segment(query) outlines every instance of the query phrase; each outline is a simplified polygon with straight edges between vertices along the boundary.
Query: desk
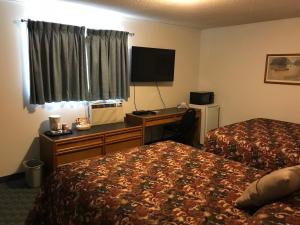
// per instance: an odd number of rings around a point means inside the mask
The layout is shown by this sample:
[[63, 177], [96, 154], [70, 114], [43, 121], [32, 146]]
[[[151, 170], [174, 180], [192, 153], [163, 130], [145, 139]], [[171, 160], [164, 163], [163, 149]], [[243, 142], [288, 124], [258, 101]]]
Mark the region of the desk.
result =
[[[132, 124], [137, 125], [141, 125], [143, 128], [143, 137], [145, 132], [145, 128], [148, 127], [167, 124], [171, 123], [175, 123], [180, 121], [183, 115], [186, 111], [186, 109], [184, 109], [173, 107], [175, 108], [169, 108], [157, 110], [152, 110], [158, 112], [155, 114], [139, 115], [135, 115], [131, 113], [127, 113], [125, 119], [126, 122]], [[195, 143], [198, 144], [200, 143], [201, 115], [201, 110], [195, 108], [196, 112], [196, 116], [197, 120], [196, 129], [194, 140]]]

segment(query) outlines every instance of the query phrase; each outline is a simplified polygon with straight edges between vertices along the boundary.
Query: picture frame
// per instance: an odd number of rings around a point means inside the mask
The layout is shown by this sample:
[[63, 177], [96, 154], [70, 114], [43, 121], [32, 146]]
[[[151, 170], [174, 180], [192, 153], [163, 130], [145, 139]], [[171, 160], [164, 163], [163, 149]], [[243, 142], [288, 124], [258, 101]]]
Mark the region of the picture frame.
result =
[[267, 54], [266, 56], [265, 71], [264, 79], [264, 83], [281, 84], [296, 85], [300, 85], [300, 54]]

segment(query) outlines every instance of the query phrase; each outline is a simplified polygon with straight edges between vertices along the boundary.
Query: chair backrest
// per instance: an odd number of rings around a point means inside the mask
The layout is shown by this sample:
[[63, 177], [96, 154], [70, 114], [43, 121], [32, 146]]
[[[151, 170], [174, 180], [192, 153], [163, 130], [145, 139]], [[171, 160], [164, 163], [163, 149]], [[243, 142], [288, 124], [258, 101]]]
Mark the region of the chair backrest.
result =
[[195, 109], [191, 108], [189, 109], [188, 109], [182, 117], [180, 125], [180, 132], [186, 133], [190, 133], [190, 131], [193, 131], [195, 127], [196, 116], [196, 112]]

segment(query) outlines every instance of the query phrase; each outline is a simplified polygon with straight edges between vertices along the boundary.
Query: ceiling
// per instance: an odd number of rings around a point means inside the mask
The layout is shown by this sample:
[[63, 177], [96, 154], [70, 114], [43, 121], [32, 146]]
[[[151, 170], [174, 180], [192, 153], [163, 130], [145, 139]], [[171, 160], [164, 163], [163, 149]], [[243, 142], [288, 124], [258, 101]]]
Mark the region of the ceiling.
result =
[[[128, 14], [132, 17], [159, 21], [164, 23], [180, 25], [203, 29], [204, 28], [216, 27], [249, 23], [280, 19], [296, 17], [300, 17], [300, 0], [81, 0], [81, 2], [88, 3]], [[68, 0], [75, 2], [77, 0]]]

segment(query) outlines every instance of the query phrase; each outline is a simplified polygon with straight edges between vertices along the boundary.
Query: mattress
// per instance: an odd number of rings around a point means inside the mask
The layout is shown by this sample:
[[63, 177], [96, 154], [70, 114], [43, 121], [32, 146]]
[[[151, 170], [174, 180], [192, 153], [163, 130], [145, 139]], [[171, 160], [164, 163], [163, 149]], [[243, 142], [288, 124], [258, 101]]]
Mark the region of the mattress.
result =
[[258, 118], [241, 122], [218, 128], [207, 133], [205, 140], [206, 151], [223, 156], [229, 159], [241, 162], [249, 166], [268, 171], [270, 171], [288, 166], [300, 164], [300, 124], [262, 118]]
[[82, 224], [96, 225], [105, 224], [144, 224], [164, 224], [168, 225], [185, 224], [265, 224], [265, 220], [285, 224], [288, 220], [300, 224], [300, 195], [291, 196], [283, 201], [276, 203], [261, 214], [237, 209], [234, 205], [235, 201], [250, 183], [265, 174], [265, 172], [222, 157], [181, 144], [169, 141], [134, 148], [126, 152], [97, 157], [72, 163], [59, 167], [57, 171], [51, 175], [41, 190], [27, 219], [26, 225], [59, 224], [77, 225]]

